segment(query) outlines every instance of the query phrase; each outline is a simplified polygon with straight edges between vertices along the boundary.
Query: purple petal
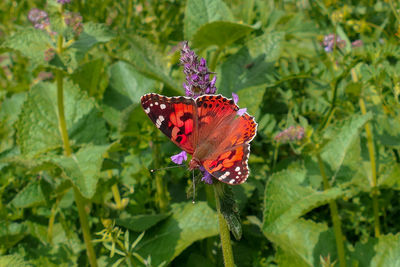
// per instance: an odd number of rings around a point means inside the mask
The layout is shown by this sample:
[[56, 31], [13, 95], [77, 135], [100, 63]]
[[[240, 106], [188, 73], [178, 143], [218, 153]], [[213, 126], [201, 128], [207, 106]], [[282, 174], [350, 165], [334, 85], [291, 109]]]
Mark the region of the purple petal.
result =
[[203, 58], [201, 58], [200, 62], [200, 66], [205, 67], [206, 65], [206, 60]]
[[212, 175], [209, 172], [205, 171], [204, 170], [203, 175], [204, 175], [201, 180], [202, 181], [207, 184], [211, 184], [213, 183], [212, 179]]
[[213, 87], [214, 87], [214, 86], [216, 82], [217, 77], [215, 76], [214, 76], [210, 83], [210, 86]]
[[235, 104], [237, 104], [239, 100], [239, 98], [237, 94], [236, 93], [232, 93], [232, 97]]
[[187, 153], [184, 151], [181, 152], [175, 155], [171, 156], [171, 159], [174, 163], [179, 165], [183, 163], [183, 161], [186, 161], [187, 159]]
[[240, 116], [244, 115], [247, 111], [247, 108], [242, 108], [237, 111], [237, 115]]

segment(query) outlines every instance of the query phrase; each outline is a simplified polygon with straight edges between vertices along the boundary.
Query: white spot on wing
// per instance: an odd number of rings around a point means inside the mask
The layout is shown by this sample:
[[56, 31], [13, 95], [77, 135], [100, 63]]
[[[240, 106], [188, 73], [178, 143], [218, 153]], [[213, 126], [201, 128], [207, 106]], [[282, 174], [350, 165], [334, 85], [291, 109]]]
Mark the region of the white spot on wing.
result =
[[237, 172], [240, 171], [240, 167], [239, 166], [235, 168], [236, 173]]
[[235, 179], [231, 179], [229, 182], [229, 184], [233, 184], [235, 181]]
[[156, 121], [156, 127], [159, 128], [160, 128], [163, 121], [165, 120], [163, 116], [160, 115]]
[[157, 105], [160, 103], [156, 102], [153, 104]]
[[150, 108], [149, 107], [145, 109], [146, 114], [150, 113]]
[[165, 109], [166, 107], [166, 105], [165, 104], [161, 104], [160, 107], [161, 109]]

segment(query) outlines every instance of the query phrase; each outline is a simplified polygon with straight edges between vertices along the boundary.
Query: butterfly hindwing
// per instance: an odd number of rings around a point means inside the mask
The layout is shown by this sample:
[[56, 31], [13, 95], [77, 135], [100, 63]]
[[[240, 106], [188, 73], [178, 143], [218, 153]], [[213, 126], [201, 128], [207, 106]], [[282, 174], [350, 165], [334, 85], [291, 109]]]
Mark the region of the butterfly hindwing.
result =
[[141, 101], [142, 106], [145, 112], [156, 126], [158, 128], [177, 145], [182, 149], [191, 154], [195, 151], [195, 145], [197, 118], [195, 114], [196, 110], [195, 105], [195, 101], [191, 98], [180, 96], [182, 97], [167, 97], [156, 94], [149, 94], [142, 96]]
[[249, 174], [248, 163], [247, 164], [250, 151], [250, 145], [246, 143], [235, 147], [230, 150], [226, 151], [219, 155], [216, 159], [212, 160], [205, 160], [203, 163], [204, 168], [213, 176], [222, 182], [234, 185], [243, 183], [247, 179]]

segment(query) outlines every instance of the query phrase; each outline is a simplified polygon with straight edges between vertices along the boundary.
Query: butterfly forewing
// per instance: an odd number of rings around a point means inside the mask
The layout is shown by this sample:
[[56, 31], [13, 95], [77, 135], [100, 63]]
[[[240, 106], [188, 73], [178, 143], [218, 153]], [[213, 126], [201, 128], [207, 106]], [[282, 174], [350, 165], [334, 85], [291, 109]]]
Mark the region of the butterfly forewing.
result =
[[156, 94], [149, 94], [142, 96], [141, 101], [142, 106], [145, 112], [156, 126], [158, 128], [177, 145], [182, 149], [191, 154], [195, 151], [195, 145], [197, 121], [196, 113], [195, 102], [192, 98], [182, 97], [167, 97]]

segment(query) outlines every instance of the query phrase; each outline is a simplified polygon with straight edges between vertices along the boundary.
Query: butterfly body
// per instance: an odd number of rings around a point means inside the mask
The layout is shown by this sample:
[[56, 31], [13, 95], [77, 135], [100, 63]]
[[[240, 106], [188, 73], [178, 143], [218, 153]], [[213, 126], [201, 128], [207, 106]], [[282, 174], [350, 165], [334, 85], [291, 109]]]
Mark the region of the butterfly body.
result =
[[238, 106], [231, 100], [219, 95], [203, 95], [195, 99], [184, 97], [167, 97], [156, 94], [149, 94], [142, 96], [141, 101], [142, 106], [145, 112], [157, 127], [178, 146], [183, 150], [192, 155], [189, 165], [190, 170], [202, 167], [214, 177], [223, 182], [230, 184], [241, 184], [247, 179], [249, 172], [247, 162], [250, 149], [249, 143], [255, 137], [257, 125], [252, 117], [246, 113], [242, 115], [238, 115]]

